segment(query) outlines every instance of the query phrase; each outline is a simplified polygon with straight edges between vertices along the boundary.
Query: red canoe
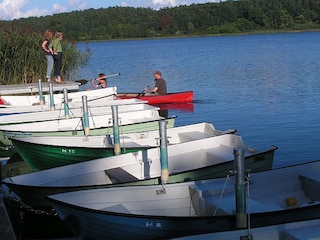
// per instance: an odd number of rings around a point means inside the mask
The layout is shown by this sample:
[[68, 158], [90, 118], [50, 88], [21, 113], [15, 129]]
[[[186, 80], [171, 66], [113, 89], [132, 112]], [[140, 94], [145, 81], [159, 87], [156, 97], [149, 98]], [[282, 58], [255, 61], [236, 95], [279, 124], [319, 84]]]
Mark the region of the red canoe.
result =
[[155, 104], [174, 103], [180, 103], [193, 102], [193, 91], [185, 91], [187, 92], [183, 92], [169, 93], [165, 95], [145, 95], [141, 96], [141, 93], [118, 93], [117, 96], [119, 99], [123, 99], [138, 98], [138, 99], [148, 101], [148, 104]]

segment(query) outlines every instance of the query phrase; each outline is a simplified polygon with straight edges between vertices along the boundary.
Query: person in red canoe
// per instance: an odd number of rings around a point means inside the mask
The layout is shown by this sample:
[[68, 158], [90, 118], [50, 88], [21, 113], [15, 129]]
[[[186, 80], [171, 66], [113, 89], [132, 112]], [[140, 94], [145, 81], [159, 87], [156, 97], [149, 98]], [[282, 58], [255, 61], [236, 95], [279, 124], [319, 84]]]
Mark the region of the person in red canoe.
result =
[[104, 73], [100, 73], [97, 78], [96, 78], [92, 80], [92, 84], [94, 88], [107, 88], [107, 77]]
[[162, 73], [160, 71], [156, 71], [153, 73], [155, 80], [155, 84], [154, 88], [150, 90], [147, 88], [144, 89], [146, 95], [154, 95], [152, 94], [159, 95], [163, 95], [167, 94], [167, 87], [166, 82], [162, 77]]

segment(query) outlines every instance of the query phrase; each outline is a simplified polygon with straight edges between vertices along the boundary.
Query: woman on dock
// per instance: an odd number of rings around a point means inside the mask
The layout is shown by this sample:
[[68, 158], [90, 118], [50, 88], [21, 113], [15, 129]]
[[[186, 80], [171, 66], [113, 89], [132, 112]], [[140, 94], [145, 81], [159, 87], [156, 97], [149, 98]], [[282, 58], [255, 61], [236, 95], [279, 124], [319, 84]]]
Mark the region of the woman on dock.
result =
[[41, 48], [44, 50], [47, 62], [46, 78], [47, 82], [50, 82], [51, 80], [51, 75], [52, 73], [54, 60], [51, 52], [49, 46], [51, 42], [53, 34], [53, 33], [49, 28], [44, 34], [45, 39], [43, 41], [41, 45]]
[[62, 56], [62, 46], [61, 42], [63, 37], [63, 33], [61, 31], [57, 31], [55, 34], [55, 36], [54, 40], [50, 43], [49, 47], [51, 50], [54, 60], [54, 64], [55, 64], [54, 68], [54, 72], [55, 82], [58, 83], [66, 83], [61, 80]]

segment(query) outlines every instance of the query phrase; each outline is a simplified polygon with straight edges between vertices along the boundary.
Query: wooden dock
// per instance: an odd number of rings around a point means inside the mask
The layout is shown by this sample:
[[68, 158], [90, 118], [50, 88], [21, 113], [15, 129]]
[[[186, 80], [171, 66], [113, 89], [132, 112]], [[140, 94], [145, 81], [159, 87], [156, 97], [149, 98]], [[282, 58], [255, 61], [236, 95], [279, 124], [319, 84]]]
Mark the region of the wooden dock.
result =
[[[36, 83], [20, 84], [4, 85], [0, 85], [0, 96], [3, 95], [24, 94], [31, 94], [29, 95], [37, 94], [39, 91], [39, 84], [38, 82]], [[53, 90], [56, 91], [60, 91], [62, 92], [64, 88], [67, 88], [69, 92], [70, 91], [78, 91], [79, 89], [80, 84], [76, 82], [72, 81], [68, 81], [64, 84], [61, 84], [53, 83]], [[42, 82], [42, 91], [45, 92], [49, 92], [49, 84], [46, 82]]]

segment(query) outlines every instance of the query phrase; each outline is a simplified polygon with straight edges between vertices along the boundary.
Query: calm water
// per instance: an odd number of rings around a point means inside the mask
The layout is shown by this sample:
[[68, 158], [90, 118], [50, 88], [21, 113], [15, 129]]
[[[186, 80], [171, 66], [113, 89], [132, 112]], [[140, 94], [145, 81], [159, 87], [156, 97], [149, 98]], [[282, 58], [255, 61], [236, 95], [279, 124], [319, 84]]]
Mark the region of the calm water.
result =
[[243, 138], [246, 144], [261, 149], [271, 145], [278, 145], [274, 163], [275, 167], [296, 163], [319, 159], [320, 137], [320, 115], [319, 110], [320, 98], [319, 89], [320, 61], [319, 57], [320, 47], [320, 32], [299, 33], [212, 37], [173, 39], [125, 41], [78, 44], [79, 49], [90, 48], [92, 53], [91, 62], [79, 73], [79, 78], [91, 79], [101, 72], [108, 74], [120, 72], [120, 76], [108, 78], [108, 86], [117, 86], [119, 92], [140, 91], [148, 85], [153, 85], [152, 71], [161, 70], [170, 92], [193, 90], [195, 95], [194, 110], [173, 109], [169, 110], [169, 115], [178, 115], [176, 126], [204, 121], [213, 123], [217, 129], [235, 128]]

